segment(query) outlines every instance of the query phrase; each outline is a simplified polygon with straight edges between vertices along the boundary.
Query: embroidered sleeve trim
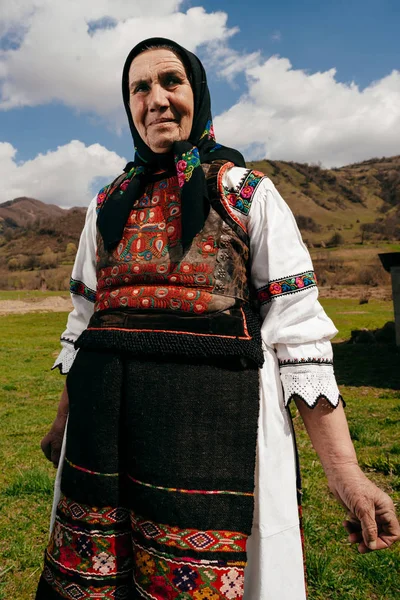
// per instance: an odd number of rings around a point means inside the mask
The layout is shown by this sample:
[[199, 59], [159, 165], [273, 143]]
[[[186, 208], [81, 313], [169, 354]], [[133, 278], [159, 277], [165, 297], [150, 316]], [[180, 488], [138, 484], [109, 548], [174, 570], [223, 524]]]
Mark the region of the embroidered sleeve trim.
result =
[[317, 279], [314, 271], [308, 271], [302, 273], [293, 275], [280, 279], [273, 280], [257, 290], [257, 296], [260, 303], [263, 304], [271, 301], [273, 298], [289, 294], [292, 294], [317, 285]]
[[333, 407], [337, 407], [341, 398], [335, 377], [332, 364], [320, 362], [317, 360], [309, 363], [302, 362], [283, 365], [280, 372], [284, 394], [285, 404], [287, 406], [292, 398], [299, 397], [311, 408], [315, 407], [319, 400], [322, 398], [326, 399]]
[[51, 370], [58, 368], [61, 374], [66, 375], [69, 371], [73, 363], [78, 350], [73, 349], [69, 347], [64, 347], [61, 351], [54, 363]]
[[247, 217], [249, 213], [253, 197], [256, 190], [264, 175], [262, 172], [247, 169], [238, 186], [234, 189], [229, 189], [224, 186], [222, 188], [225, 200], [229, 207], [241, 213]]
[[346, 405], [341, 395], [339, 394], [336, 401], [334, 402], [322, 394], [316, 398], [314, 402], [312, 403], [309, 402], [309, 399], [303, 397], [299, 394], [294, 394], [285, 402], [285, 406], [288, 406], [292, 399], [299, 398], [312, 409], [316, 407], [320, 401], [328, 401], [330, 405], [334, 408], [338, 407], [340, 400], [345, 408]]
[[319, 365], [323, 366], [328, 365], [333, 365], [333, 360], [328, 358], [313, 358], [307, 357], [309, 358], [293, 359], [289, 359], [279, 360], [279, 364], [280, 368], [285, 367], [296, 366], [301, 365]]
[[232, 211], [232, 207], [228, 199], [228, 196], [231, 192], [223, 185], [222, 180], [225, 173], [230, 168], [234, 167], [234, 163], [228, 162], [223, 164], [218, 173], [217, 183], [222, 203], [228, 215], [240, 228], [247, 236], [247, 230], [244, 224], [240, 218]]
[[96, 299], [96, 291], [91, 289], [82, 282], [78, 280], [71, 278], [70, 281], [70, 290], [71, 294], [78, 295], [83, 297], [90, 302], [95, 303]]
[[74, 340], [64, 337], [61, 337], [60, 340], [62, 342], [68, 343], [69, 344], [74, 345]]

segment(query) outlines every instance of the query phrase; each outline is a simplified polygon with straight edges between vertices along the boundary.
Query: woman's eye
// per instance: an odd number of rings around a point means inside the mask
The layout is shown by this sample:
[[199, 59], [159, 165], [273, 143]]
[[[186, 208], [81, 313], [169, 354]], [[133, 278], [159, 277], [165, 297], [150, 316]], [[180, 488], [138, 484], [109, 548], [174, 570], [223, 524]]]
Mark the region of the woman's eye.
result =
[[148, 90], [148, 85], [145, 83], [139, 83], [134, 89], [134, 93], [143, 92]]
[[180, 79], [176, 76], [168, 76], [165, 81], [165, 84], [168, 86], [172, 86], [177, 85], [180, 83]]

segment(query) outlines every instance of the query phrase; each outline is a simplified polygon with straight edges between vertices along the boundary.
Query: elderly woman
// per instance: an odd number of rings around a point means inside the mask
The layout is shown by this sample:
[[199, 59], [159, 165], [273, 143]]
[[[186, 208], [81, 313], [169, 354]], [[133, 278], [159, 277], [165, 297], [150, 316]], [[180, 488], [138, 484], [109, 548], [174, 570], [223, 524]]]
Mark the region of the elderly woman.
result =
[[[135, 148], [135, 159], [113, 183], [103, 188], [89, 207], [72, 276], [71, 292], [75, 304], [62, 339], [63, 349], [55, 365], [68, 375], [57, 418], [41, 445], [47, 457], [60, 466], [57, 478], [52, 533], [36, 598], [190, 599], [305, 600], [305, 591], [297, 493], [296, 455], [287, 403], [294, 397], [325, 470], [332, 491], [349, 512], [346, 528], [361, 552], [390, 546], [400, 535], [392, 501], [363, 475], [357, 464], [333, 372], [330, 340], [337, 332], [317, 301], [317, 287], [312, 265], [291, 213], [270, 180], [257, 171], [246, 169], [242, 154], [215, 142], [205, 72], [198, 58], [171, 40], [156, 38], [141, 42], [128, 54], [123, 73], [123, 96]], [[68, 427], [60, 457], [60, 447], [68, 413]]]

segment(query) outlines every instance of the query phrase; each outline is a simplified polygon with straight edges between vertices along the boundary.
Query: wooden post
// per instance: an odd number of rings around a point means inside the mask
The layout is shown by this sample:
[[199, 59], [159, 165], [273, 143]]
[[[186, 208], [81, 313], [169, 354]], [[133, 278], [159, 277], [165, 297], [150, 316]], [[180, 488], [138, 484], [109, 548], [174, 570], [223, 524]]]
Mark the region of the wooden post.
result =
[[400, 266], [392, 266], [390, 270], [392, 282], [392, 287], [394, 310], [395, 321], [396, 341], [396, 345], [400, 347]]

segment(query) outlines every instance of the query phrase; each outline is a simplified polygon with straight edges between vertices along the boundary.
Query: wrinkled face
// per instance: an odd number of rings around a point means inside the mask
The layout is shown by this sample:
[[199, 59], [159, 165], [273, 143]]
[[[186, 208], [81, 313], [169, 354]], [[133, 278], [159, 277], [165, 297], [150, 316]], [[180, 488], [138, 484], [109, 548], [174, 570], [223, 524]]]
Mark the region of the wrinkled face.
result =
[[143, 141], [156, 153], [165, 153], [169, 151], [173, 142], [188, 140], [192, 126], [194, 110], [194, 99], [192, 89], [181, 60], [172, 52], [166, 49], [152, 49], [145, 51], [134, 58], [130, 67], [129, 74], [130, 109], [134, 125]]

